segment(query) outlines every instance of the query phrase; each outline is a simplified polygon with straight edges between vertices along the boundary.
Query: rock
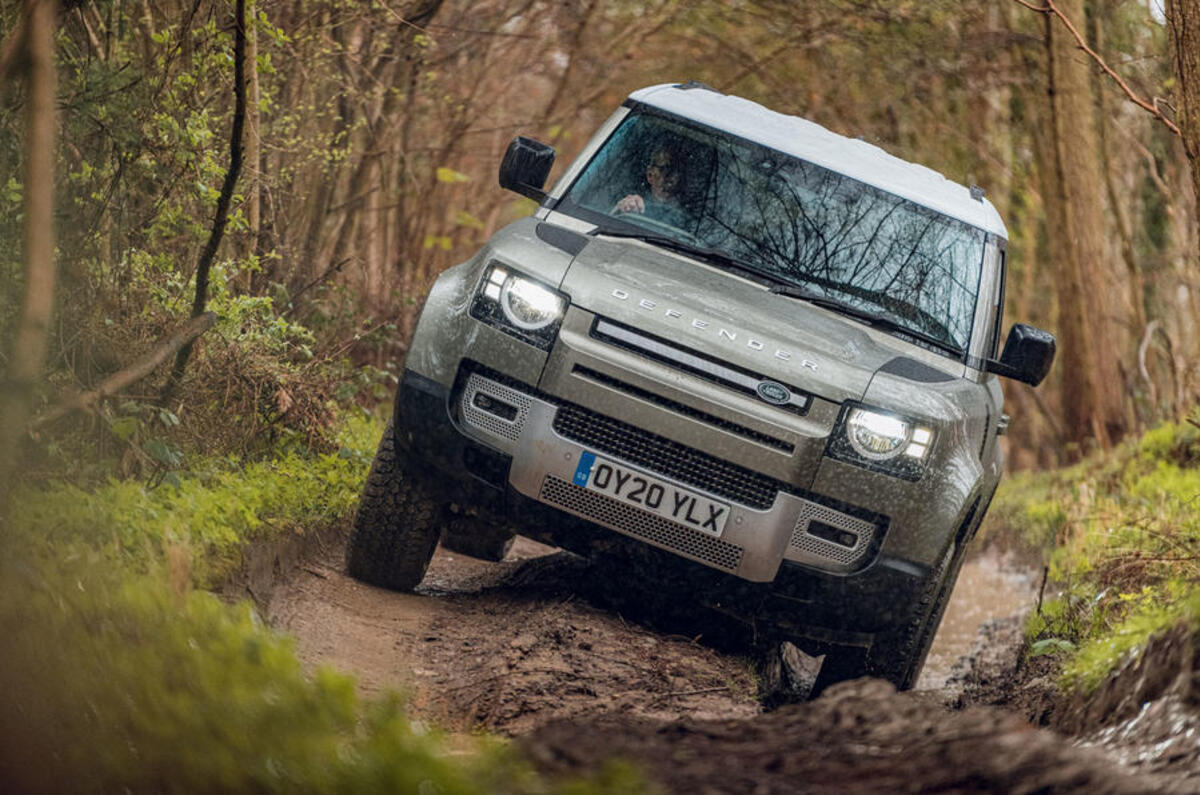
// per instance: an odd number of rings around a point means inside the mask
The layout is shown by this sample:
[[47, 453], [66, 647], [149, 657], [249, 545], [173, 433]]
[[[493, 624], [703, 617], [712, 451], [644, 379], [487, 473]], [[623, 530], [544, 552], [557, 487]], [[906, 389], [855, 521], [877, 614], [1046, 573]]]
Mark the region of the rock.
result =
[[809, 699], [824, 660], [824, 655], [815, 658], [803, 652], [790, 642], [784, 641], [769, 654], [762, 665], [762, 682], [760, 698], [766, 709], [773, 709], [784, 704], [802, 702]]

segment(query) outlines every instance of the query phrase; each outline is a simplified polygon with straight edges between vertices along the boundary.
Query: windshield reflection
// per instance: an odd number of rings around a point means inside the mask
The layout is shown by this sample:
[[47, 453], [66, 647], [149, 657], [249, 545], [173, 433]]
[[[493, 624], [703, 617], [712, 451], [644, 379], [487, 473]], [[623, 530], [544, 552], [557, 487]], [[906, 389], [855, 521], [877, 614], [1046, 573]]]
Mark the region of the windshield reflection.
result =
[[738, 263], [772, 281], [803, 286], [808, 294], [830, 298], [855, 309], [895, 321], [895, 325], [961, 353], [968, 345], [982, 268], [985, 235], [981, 230], [827, 169], [711, 129], [682, 123], [649, 112], [635, 112], [625, 119], [564, 196], [559, 209], [578, 214], [615, 232], [664, 238], [716, 255], [717, 265]]

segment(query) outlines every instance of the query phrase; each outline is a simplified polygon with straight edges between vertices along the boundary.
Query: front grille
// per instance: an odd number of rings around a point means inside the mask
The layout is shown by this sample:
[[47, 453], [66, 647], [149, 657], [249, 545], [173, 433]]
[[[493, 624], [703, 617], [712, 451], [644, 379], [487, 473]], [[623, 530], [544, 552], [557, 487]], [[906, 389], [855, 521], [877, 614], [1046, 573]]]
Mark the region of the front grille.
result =
[[665, 397], [580, 365], [573, 367], [573, 373], [587, 379], [625, 393], [631, 396], [660, 406], [676, 414], [683, 415], [728, 432], [790, 454], [794, 453], [795, 448], [792, 444], [736, 423], [720, 418], [669, 399]]
[[735, 571], [740, 563], [743, 551], [741, 547], [682, 526], [666, 519], [552, 476], [546, 476], [540, 492], [540, 499], [549, 504], [636, 538], [656, 544], [727, 571]]
[[772, 478], [753, 472], [710, 455], [619, 421], [573, 405], [561, 405], [556, 413], [553, 423], [554, 432], [586, 447], [600, 451], [737, 503], [760, 510], [766, 510], [773, 505], [780, 486]]
[[[862, 519], [847, 515], [818, 504], [805, 501], [790, 539], [789, 546], [797, 557], [814, 563], [831, 562], [845, 570], [850, 570], [862, 563], [870, 550], [875, 537], [876, 525]], [[837, 543], [812, 532], [814, 522], [854, 536], [855, 540], [852, 546]]]
[[[759, 386], [765, 382], [779, 383], [761, 374], [701, 354], [690, 349], [680, 347], [668, 341], [624, 326], [603, 318], [596, 318], [590, 333], [593, 338], [684, 371], [737, 392], [760, 399]], [[807, 414], [813, 398], [803, 391], [787, 385], [791, 395], [783, 405], [772, 403], [775, 407], [801, 415]]]

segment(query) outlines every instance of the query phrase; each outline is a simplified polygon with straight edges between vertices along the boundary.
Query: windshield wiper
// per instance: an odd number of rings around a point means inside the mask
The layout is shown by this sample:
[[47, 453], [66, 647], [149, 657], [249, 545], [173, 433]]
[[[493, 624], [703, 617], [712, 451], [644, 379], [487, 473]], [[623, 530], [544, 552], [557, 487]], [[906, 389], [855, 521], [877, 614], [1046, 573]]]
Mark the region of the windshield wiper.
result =
[[873, 327], [906, 335], [941, 349], [961, 356], [963, 351], [943, 340], [908, 326], [886, 315], [858, 308], [837, 299], [819, 294], [797, 285], [780, 283], [770, 288], [771, 293], [800, 299], [821, 307], [826, 308], [862, 321]]
[[628, 230], [599, 227], [592, 233], [613, 237], [635, 239], [650, 243], [715, 264], [740, 272], [758, 281], [764, 281], [776, 287], [782, 287], [786, 284], [777, 275], [753, 267], [723, 252], [700, 245], [688, 243], [668, 236], [641, 230]]

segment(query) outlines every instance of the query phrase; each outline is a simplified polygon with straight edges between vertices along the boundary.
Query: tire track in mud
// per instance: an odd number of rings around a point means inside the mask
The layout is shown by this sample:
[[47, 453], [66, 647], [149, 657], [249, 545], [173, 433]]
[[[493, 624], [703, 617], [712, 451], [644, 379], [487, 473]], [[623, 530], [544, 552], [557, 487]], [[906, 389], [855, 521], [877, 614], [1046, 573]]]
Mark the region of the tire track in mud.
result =
[[413, 716], [455, 732], [482, 729], [514, 737], [543, 771], [564, 774], [597, 767], [617, 754], [640, 762], [665, 790], [675, 792], [915, 792], [920, 791], [1095, 792], [1191, 791], [1177, 779], [1134, 777], [1107, 756], [1030, 725], [1015, 715], [996, 708], [947, 709], [946, 662], [969, 650], [979, 622], [1032, 596], [1032, 584], [987, 560], [966, 570], [944, 624], [955, 637], [948, 648], [941, 632], [919, 691], [900, 693], [881, 680], [861, 680], [834, 686], [817, 700], [763, 714], [756, 697], [757, 677], [753, 661], [713, 651], [690, 638], [658, 634], [590, 604], [580, 595], [587, 567], [569, 556], [520, 537], [503, 564], [483, 563], [438, 549], [423, 584], [415, 594], [397, 594], [362, 584], [343, 574], [341, 545], [331, 545], [295, 569], [275, 589], [267, 610], [271, 624], [296, 636], [298, 654], [310, 670], [326, 664], [355, 675], [365, 697], [396, 689], [407, 692]]
[[373, 695], [390, 688], [405, 691], [417, 716], [454, 731], [481, 728], [512, 735], [525, 733], [552, 719], [626, 713], [662, 720], [694, 716], [718, 718], [750, 717], [760, 712], [753, 662], [717, 653], [689, 638], [659, 635], [591, 605], [573, 593], [568, 584], [583, 571], [566, 556], [520, 537], [505, 562], [496, 565], [479, 562], [439, 549], [417, 594], [398, 594], [359, 583], [341, 572], [339, 550], [327, 550], [318, 561], [299, 568], [292, 579], [276, 588], [268, 613], [271, 624], [296, 636], [298, 654], [309, 668], [327, 664], [356, 675], [363, 695]]

